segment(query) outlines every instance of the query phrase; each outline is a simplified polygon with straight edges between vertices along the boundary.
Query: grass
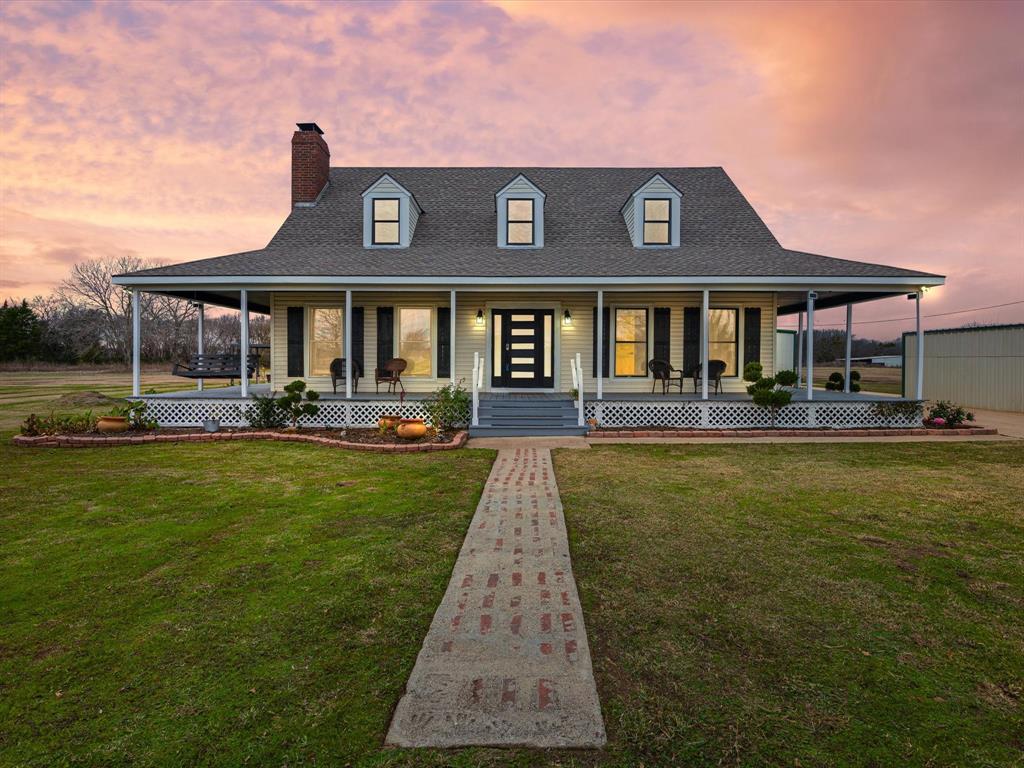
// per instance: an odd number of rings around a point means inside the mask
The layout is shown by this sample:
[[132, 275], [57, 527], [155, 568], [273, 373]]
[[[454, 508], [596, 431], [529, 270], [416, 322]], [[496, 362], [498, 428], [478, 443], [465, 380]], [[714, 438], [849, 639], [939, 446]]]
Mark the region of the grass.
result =
[[1024, 516], [1024, 449], [1018, 444], [962, 443], [807, 446], [619, 446], [556, 453], [556, 466], [610, 743], [606, 760], [612, 764], [677, 765], [992, 766], [1024, 763]]
[[268, 443], [150, 446], [127, 449], [17, 449], [4, 437], [0, 452], [0, 582], [4, 587], [0, 635], [0, 765], [138, 765], [142, 766], [343, 764], [370, 756], [385, 763], [400, 757], [380, 750], [384, 732], [445, 586], [494, 454], [485, 451], [383, 456]]
[[[859, 372], [862, 377], [860, 381], [863, 392], [897, 395], [902, 394], [902, 369], [877, 366], [853, 368]], [[816, 387], [824, 388], [829, 376], [834, 372], [844, 374], [844, 367], [820, 366], [816, 364], [814, 368], [814, 381]]]

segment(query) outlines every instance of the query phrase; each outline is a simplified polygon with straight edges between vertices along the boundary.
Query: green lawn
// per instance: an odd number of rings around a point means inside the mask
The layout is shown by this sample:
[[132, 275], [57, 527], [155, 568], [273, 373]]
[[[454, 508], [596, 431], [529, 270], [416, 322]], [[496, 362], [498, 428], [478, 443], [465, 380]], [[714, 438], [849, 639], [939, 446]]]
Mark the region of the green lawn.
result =
[[0, 765], [256, 765], [341, 764], [366, 758], [393, 761], [401, 755], [380, 752], [385, 729], [442, 594], [492, 460], [492, 451], [384, 456], [272, 443], [148, 446], [123, 449], [15, 449], [4, 434], [0, 449], [0, 576]]
[[706, 446], [627, 446], [556, 452], [556, 466], [610, 743], [609, 763], [657, 765], [1003, 766], [1024, 764], [1024, 448], [1019, 444], [961, 443], [954, 445], [927, 444]]

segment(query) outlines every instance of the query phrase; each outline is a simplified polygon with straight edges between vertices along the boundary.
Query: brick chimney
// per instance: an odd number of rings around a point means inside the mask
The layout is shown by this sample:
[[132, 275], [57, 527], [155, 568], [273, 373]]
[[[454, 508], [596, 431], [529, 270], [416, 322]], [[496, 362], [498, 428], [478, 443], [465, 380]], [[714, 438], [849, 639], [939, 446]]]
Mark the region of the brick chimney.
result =
[[330, 162], [329, 148], [323, 137], [323, 132], [316, 123], [297, 123], [298, 130], [292, 136], [292, 205], [313, 205], [328, 181]]

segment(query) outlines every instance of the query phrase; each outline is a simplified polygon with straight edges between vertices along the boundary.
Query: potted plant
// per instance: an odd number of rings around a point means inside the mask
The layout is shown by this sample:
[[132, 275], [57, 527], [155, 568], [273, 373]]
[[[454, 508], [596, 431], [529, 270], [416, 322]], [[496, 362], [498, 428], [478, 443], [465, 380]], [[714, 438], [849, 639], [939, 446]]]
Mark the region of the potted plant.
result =
[[102, 433], [118, 433], [125, 432], [129, 429], [128, 416], [116, 415], [112, 414], [99, 417], [97, 421], [97, 430]]
[[396, 433], [400, 438], [408, 440], [420, 439], [426, 435], [427, 429], [424, 418], [402, 418], [396, 429]]

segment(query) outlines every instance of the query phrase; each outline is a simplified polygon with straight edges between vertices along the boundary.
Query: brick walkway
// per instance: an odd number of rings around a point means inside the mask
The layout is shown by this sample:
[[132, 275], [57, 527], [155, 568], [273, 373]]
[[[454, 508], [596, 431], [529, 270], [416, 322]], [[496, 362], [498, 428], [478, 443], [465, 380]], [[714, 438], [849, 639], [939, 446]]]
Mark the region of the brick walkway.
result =
[[519, 745], [543, 747], [599, 747], [606, 741], [579, 599], [572, 573], [564, 520], [548, 449], [518, 448], [499, 451], [446, 590], [390, 726], [387, 741], [389, 745], [443, 747], [478, 745]]

